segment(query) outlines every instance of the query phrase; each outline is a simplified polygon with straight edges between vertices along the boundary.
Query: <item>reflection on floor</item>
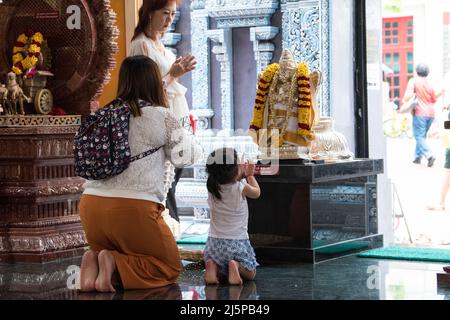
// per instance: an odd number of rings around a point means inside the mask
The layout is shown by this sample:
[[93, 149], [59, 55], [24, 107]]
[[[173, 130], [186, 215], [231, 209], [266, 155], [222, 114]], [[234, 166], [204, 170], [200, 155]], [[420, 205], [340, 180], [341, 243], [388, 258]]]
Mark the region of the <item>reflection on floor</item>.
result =
[[83, 293], [76, 290], [77, 273], [81, 258], [72, 259], [46, 264], [0, 264], [0, 300], [14, 299], [85, 300], [180, 300], [265, 300], [362, 299], [367, 300], [404, 299], [428, 299], [445, 300], [450, 299], [450, 289], [438, 288], [436, 282], [436, 273], [442, 272], [442, 267], [446, 264], [364, 259], [353, 256], [349, 256], [314, 265], [308, 264], [272, 264], [259, 266], [256, 280], [240, 286], [219, 285], [215, 286], [205, 286], [203, 280], [203, 265], [184, 263], [185, 268], [177, 284], [159, 289], [122, 291], [115, 294]]

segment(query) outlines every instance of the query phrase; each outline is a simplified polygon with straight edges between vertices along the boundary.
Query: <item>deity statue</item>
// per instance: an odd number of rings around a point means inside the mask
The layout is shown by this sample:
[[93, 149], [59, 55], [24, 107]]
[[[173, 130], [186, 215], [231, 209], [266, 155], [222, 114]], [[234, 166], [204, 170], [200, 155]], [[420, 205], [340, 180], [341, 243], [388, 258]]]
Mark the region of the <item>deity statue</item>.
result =
[[262, 149], [278, 148], [282, 151], [281, 158], [299, 158], [308, 154], [308, 148], [315, 137], [312, 129], [315, 123], [319, 118], [319, 111], [316, 104], [315, 96], [320, 77], [320, 72], [310, 73], [308, 66], [305, 62], [297, 64], [290, 50], [284, 49], [279, 62], [269, 65], [260, 77], [255, 102], [253, 117], [250, 128], [250, 134]]
[[259, 79], [252, 121], [250, 127], [249, 134], [258, 145], [261, 154], [260, 158], [265, 158], [321, 160], [333, 161], [346, 159], [350, 159], [354, 156], [349, 150], [345, 137], [334, 130], [334, 124], [333, 119], [326, 117], [321, 117], [316, 98], [321, 81], [321, 75], [320, 71], [310, 72], [307, 64], [303, 62], [297, 64], [290, 50], [284, 49], [278, 64], [274, 63], [268, 66], [261, 75]]

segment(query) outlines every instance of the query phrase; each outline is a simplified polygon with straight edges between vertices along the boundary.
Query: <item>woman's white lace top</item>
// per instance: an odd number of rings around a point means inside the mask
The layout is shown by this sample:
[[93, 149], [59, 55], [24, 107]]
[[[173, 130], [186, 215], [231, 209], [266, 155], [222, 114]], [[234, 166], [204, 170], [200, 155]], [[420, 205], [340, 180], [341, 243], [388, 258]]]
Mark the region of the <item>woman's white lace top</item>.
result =
[[106, 179], [86, 182], [84, 194], [111, 197], [116, 197], [147, 200], [163, 204], [167, 191], [164, 187], [165, 174], [166, 168], [164, 162], [168, 161], [176, 167], [182, 167], [193, 164], [201, 159], [202, 153], [200, 146], [196, 142], [194, 136], [188, 134], [187, 130], [181, 128], [180, 124], [169, 109], [162, 107], [148, 107], [141, 108], [142, 115], [138, 117], [130, 116], [129, 143], [132, 157], [159, 146], [164, 146], [153, 154], [131, 163], [127, 169], [119, 175]]

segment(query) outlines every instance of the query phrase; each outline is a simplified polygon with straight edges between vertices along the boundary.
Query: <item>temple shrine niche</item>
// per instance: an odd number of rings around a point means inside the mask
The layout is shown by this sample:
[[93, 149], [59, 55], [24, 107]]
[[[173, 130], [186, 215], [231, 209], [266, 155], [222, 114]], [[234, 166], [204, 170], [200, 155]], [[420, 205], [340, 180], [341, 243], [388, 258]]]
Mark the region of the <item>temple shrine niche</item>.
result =
[[27, 261], [40, 262], [81, 255], [87, 244], [78, 214], [78, 202], [82, 192], [83, 179], [75, 177], [73, 165], [73, 138], [83, 116], [90, 113], [92, 104], [100, 95], [110, 76], [110, 71], [115, 65], [114, 55], [118, 50], [116, 41], [118, 34], [115, 14], [111, 8], [109, 0], [78, 1], [74, 0], [49, 1], [15, 0], [5, 0], [0, 6], [0, 38], [2, 43], [0, 55], [0, 83], [16, 80], [18, 93], [15, 97], [7, 94], [0, 97], [3, 111], [0, 120], [0, 261]]
[[[198, 118], [197, 135], [203, 146], [205, 157], [215, 148], [225, 146], [232, 146], [240, 152], [256, 160], [260, 151], [247, 134], [256, 90], [257, 78], [272, 62], [277, 62], [283, 49], [290, 50], [296, 63], [304, 62], [315, 77], [317, 91], [312, 96], [316, 110], [315, 128], [317, 140], [310, 146], [308, 158], [323, 158], [326, 154], [330, 159], [351, 158], [344, 136], [333, 130], [333, 122], [330, 101], [330, 7], [329, 0], [302, 1], [298, 0], [248, 0], [244, 1], [230, 0], [219, 1], [211, 0], [193, 0], [190, 5], [191, 35], [191, 51], [198, 61], [197, 67], [192, 73], [192, 112]], [[206, 204], [205, 172], [203, 168], [195, 167], [192, 176], [181, 181], [177, 190], [178, 204], [187, 207], [193, 207], [194, 215], [199, 220], [208, 219], [209, 214]], [[235, 81], [238, 77], [236, 67], [239, 62], [232, 57], [238, 56], [244, 41], [250, 44], [252, 52], [247, 64], [254, 64], [255, 74], [245, 78], [237, 86]], [[237, 108], [246, 108], [248, 112], [248, 120], [243, 122], [239, 128], [235, 122]], [[235, 101], [236, 87], [244, 86], [250, 100], [246, 101]], [[299, 158], [298, 154], [305, 156], [306, 145], [298, 150], [286, 148], [286, 158]], [[237, 43], [235, 38], [237, 29], [248, 30], [248, 40], [242, 39]], [[220, 119], [220, 123], [213, 125], [213, 117]], [[220, 135], [214, 135], [213, 131], [220, 131]], [[219, 94], [219, 101], [212, 99]], [[255, 83], [255, 87], [249, 86], [248, 83]], [[328, 144], [332, 138], [334, 145]], [[330, 148], [338, 151], [334, 154]]]
[[[330, 46], [331, 6], [329, 0], [304, 1], [300, 0], [221, 0], [193, 0], [190, 11], [192, 52], [198, 60], [198, 67], [192, 73], [192, 111], [198, 118], [198, 137], [204, 149], [205, 157], [213, 150], [220, 147], [233, 147], [240, 153], [268, 165], [258, 179], [263, 194], [259, 200], [249, 202], [249, 233], [258, 255], [266, 259], [316, 262], [354, 251], [380, 246], [384, 238], [378, 232], [376, 193], [377, 175], [383, 172], [383, 160], [355, 159], [344, 135], [334, 130], [333, 110], [339, 107], [331, 103], [331, 70], [333, 50]], [[180, 206], [194, 206], [194, 230], [203, 230], [200, 225], [208, 225], [209, 212], [207, 206], [206, 173], [200, 165], [193, 169], [193, 176], [181, 181], [177, 190]], [[268, 97], [261, 105], [263, 113], [255, 116], [256, 99], [250, 102], [236, 101], [236, 88], [243, 85], [254, 98], [262, 88], [250, 88], [249, 83], [264, 76], [265, 72], [272, 73], [263, 89], [267, 89]], [[255, 73], [243, 81], [239, 73], [246, 71], [237, 68], [240, 47], [243, 43], [242, 32], [238, 43], [236, 37], [238, 28], [248, 30], [253, 56], [245, 61], [254, 64]], [[237, 127], [236, 108], [254, 109], [253, 120], [259, 117], [258, 123], [249, 118], [245, 128]], [[299, 92], [299, 84], [308, 86], [308, 92]], [[267, 129], [274, 129], [277, 137], [271, 136]], [[298, 112], [299, 105], [309, 112]], [[280, 70], [270, 70], [277, 64]]]

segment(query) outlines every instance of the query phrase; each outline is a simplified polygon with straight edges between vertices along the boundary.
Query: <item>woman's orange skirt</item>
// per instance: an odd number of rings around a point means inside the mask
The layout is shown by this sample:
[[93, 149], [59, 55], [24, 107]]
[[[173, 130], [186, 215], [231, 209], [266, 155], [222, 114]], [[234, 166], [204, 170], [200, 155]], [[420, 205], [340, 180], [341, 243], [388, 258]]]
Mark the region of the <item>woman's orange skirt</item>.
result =
[[90, 249], [97, 252], [105, 249], [110, 251], [114, 257], [117, 269], [124, 289], [143, 289], [160, 287], [175, 283], [182, 269], [178, 248], [172, 233], [161, 216], [164, 206], [150, 201], [121, 198], [112, 198], [87, 195], [82, 195], [80, 202], [80, 217]]

